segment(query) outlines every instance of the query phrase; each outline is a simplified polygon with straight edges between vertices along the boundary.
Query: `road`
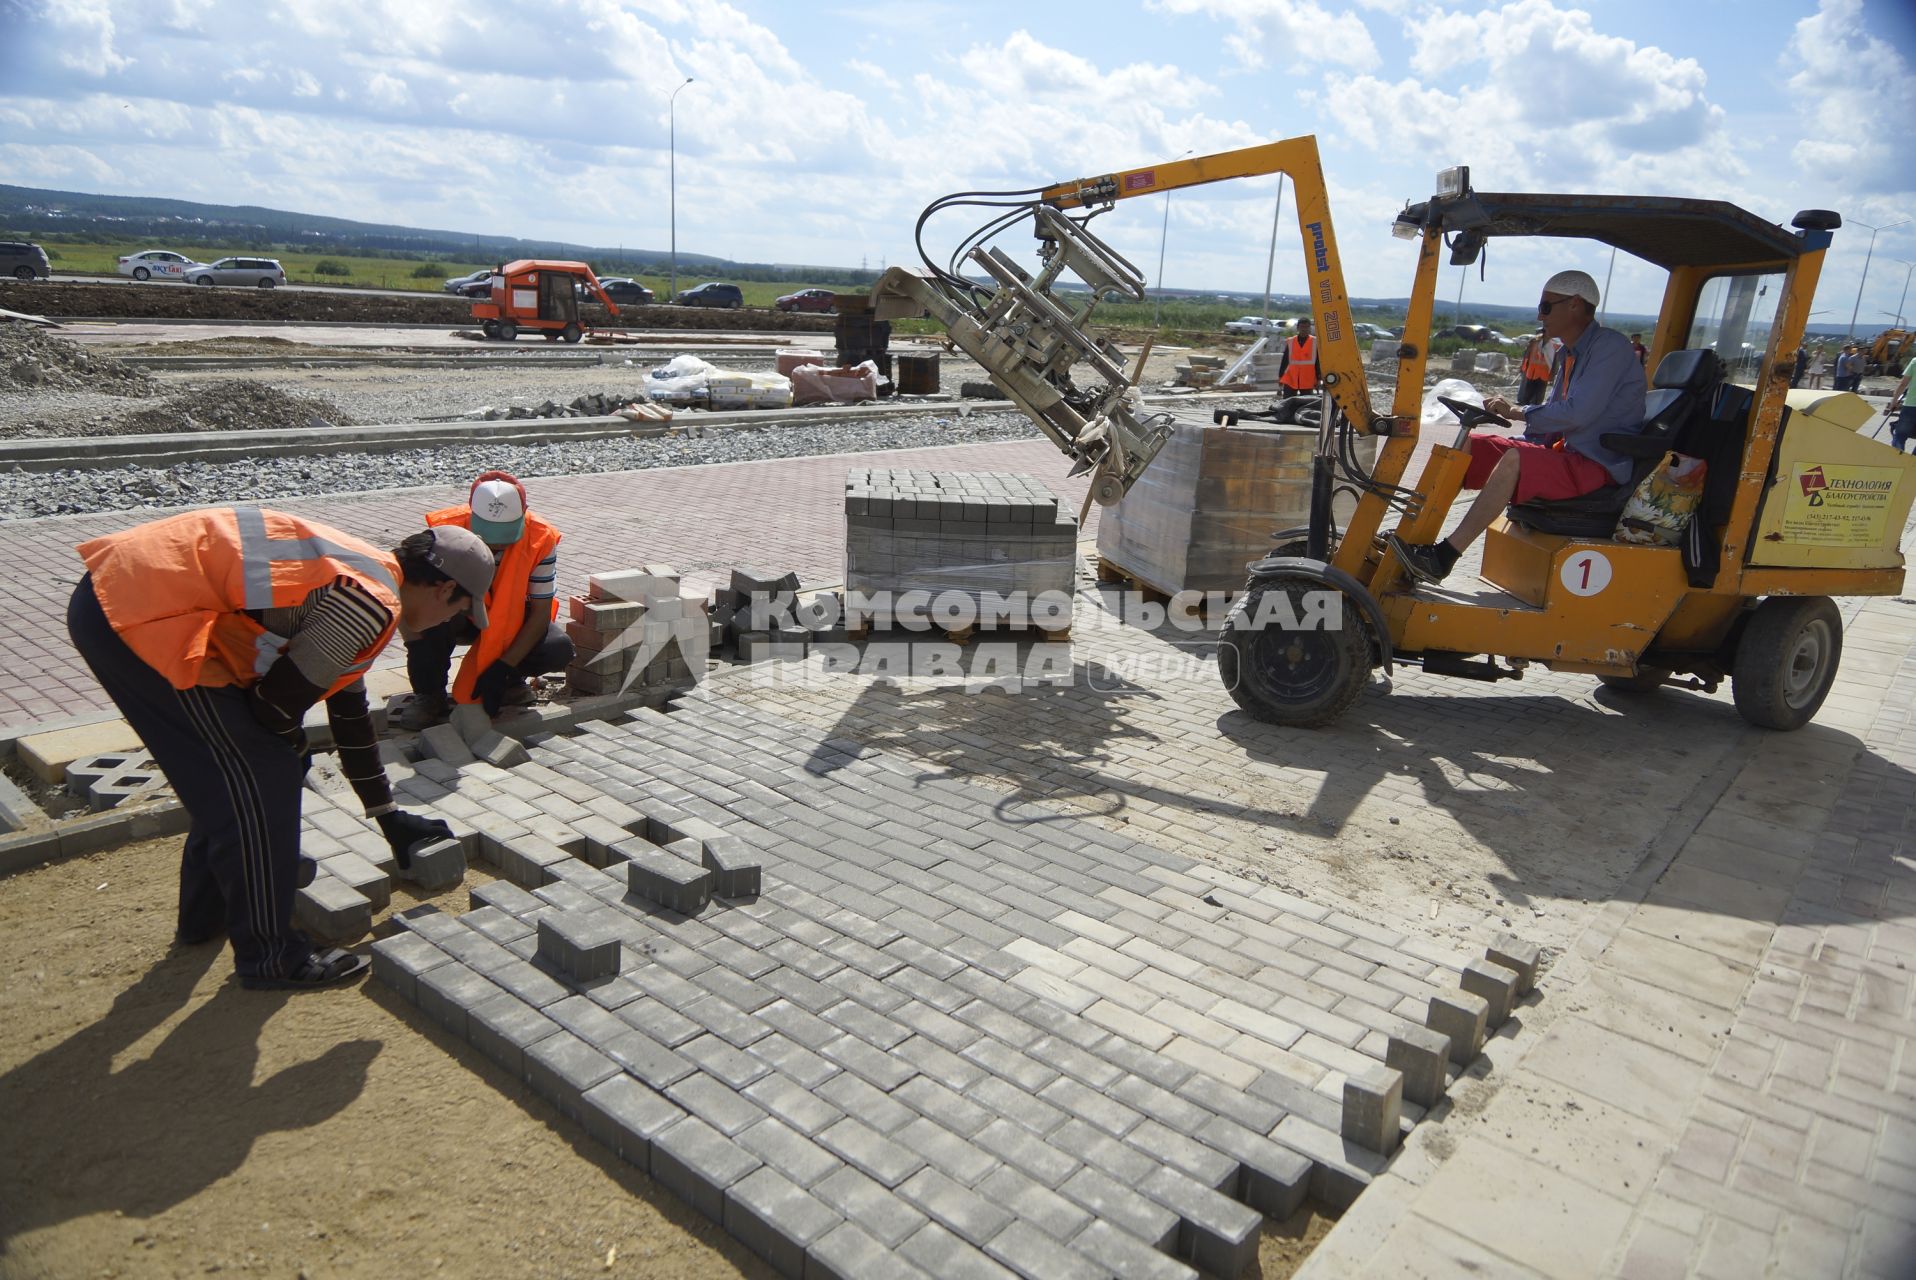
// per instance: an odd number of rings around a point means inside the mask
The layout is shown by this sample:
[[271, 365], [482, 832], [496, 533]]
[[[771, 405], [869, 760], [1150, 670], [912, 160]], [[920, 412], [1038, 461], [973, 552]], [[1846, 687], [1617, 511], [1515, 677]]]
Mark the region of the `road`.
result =
[[[393, 290], [358, 287], [289, 284], [281, 287], [297, 292], [374, 296], [408, 297], [429, 296], [438, 291], [418, 290]], [[122, 284], [141, 287], [172, 287], [172, 282], [153, 280], [143, 282], [119, 275], [94, 275], [54, 272], [55, 280], [77, 283], [102, 284]], [[231, 289], [239, 286], [223, 286]]]

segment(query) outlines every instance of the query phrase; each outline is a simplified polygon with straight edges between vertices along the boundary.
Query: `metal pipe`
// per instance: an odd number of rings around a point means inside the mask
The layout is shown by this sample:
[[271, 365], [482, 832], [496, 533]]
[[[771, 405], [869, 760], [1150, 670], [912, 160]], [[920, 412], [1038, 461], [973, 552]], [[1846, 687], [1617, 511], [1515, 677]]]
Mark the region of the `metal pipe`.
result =
[[1274, 210], [1272, 231], [1269, 254], [1267, 258], [1267, 275], [1263, 301], [1263, 317], [1267, 324], [1267, 333], [1270, 308], [1271, 288], [1274, 271], [1275, 252], [1281, 219], [1282, 199], [1286, 174], [1280, 173]]

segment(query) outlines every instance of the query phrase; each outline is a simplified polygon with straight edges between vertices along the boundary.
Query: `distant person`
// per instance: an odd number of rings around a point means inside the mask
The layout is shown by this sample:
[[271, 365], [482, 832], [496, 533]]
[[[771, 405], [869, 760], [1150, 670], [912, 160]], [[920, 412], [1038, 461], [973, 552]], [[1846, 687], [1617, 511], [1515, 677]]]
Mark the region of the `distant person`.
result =
[[1644, 428], [1646, 387], [1641, 364], [1622, 333], [1602, 327], [1595, 318], [1601, 295], [1593, 278], [1583, 271], [1565, 270], [1545, 281], [1537, 311], [1544, 335], [1563, 343], [1552, 369], [1550, 397], [1543, 405], [1520, 407], [1496, 396], [1485, 401], [1486, 410], [1524, 423], [1522, 439], [1484, 431], [1471, 432], [1466, 448], [1470, 459], [1461, 487], [1480, 491], [1455, 532], [1433, 545], [1409, 545], [1392, 535], [1388, 546], [1412, 578], [1426, 583], [1442, 582], [1468, 547], [1511, 501], [1573, 498], [1629, 479], [1634, 460], [1601, 444], [1604, 433], [1639, 434]]
[[1283, 344], [1278, 382], [1292, 394], [1304, 394], [1315, 390], [1318, 384], [1317, 356], [1312, 321], [1308, 318], [1300, 318], [1296, 324], [1295, 335]]
[[1901, 378], [1884, 413], [1891, 418], [1891, 445], [1901, 454], [1906, 443], [1916, 438], [1916, 403], [1912, 403], [1908, 397], [1913, 371], [1916, 371], [1916, 360], [1911, 360], [1905, 367]]
[[1835, 390], [1853, 392], [1859, 392], [1864, 362], [1859, 349], [1852, 343], [1844, 348], [1843, 354], [1839, 356], [1836, 367]]
[[311, 881], [315, 864], [301, 856], [301, 801], [309, 754], [301, 724], [311, 707], [324, 700], [345, 777], [399, 860], [421, 839], [451, 838], [447, 824], [396, 808], [376, 743], [363, 674], [396, 632], [425, 630], [472, 610], [480, 628], [486, 620], [479, 604], [492, 580], [492, 560], [480, 539], [463, 529], [420, 530], [389, 553], [321, 524], [255, 506], [193, 510], [94, 539], [77, 547], [87, 571], [72, 594], [67, 617], [72, 643], [159, 766], [191, 817], [181, 862], [176, 944], [193, 946], [226, 934], [243, 987], [306, 989], [346, 981], [365, 971], [368, 959], [339, 949], [318, 952], [293, 923], [297, 887]]
[[[555, 527], [529, 511], [525, 486], [508, 472], [486, 471], [471, 484], [468, 503], [436, 510], [426, 515], [428, 526], [466, 528], [483, 540], [497, 567], [483, 605], [496, 625], [482, 630], [458, 615], [407, 640], [407, 666], [415, 701], [400, 715], [404, 728], [424, 727], [447, 720], [455, 703], [480, 703], [489, 716], [497, 716], [506, 707], [533, 703], [528, 677], [563, 670], [575, 656], [574, 644], [557, 623], [556, 577], [557, 549], [562, 537]], [[447, 681], [454, 649], [469, 644], [448, 697]]]
[[1828, 371], [1828, 363], [1825, 349], [1820, 343], [1812, 353], [1807, 373], [1809, 389], [1822, 389], [1824, 378]]
[[1806, 374], [1809, 360], [1807, 348], [1799, 344], [1793, 360], [1791, 376], [1789, 385], [1793, 390], [1800, 387]]
[[1541, 404], [1549, 381], [1551, 353], [1548, 349], [1543, 335], [1540, 331], [1529, 339], [1520, 364], [1520, 387], [1516, 403], [1520, 406]]
[[1646, 366], [1648, 350], [1642, 340], [1642, 334], [1633, 332], [1630, 336], [1630, 344], [1637, 358], [1640, 367]]

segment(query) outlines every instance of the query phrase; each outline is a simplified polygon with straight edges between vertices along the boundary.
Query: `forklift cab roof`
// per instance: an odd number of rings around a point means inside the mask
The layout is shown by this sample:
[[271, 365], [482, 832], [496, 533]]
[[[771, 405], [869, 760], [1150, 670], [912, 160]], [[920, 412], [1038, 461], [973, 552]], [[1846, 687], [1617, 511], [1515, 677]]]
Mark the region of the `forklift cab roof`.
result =
[[1695, 267], [1785, 268], [1799, 254], [1828, 247], [1831, 230], [1842, 222], [1837, 214], [1815, 210], [1799, 213], [1793, 221], [1800, 234], [1764, 220], [1728, 202], [1689, 198], [1469, 192], [1463, 194], [1410, 206], [1398, 215], [1397, 223], [1414, 230], [1435, 225], [1452, 237], [1452, 264], [1473, 263], [1487, 236], [1544, 236], [1595, 240], [1664, 268]]

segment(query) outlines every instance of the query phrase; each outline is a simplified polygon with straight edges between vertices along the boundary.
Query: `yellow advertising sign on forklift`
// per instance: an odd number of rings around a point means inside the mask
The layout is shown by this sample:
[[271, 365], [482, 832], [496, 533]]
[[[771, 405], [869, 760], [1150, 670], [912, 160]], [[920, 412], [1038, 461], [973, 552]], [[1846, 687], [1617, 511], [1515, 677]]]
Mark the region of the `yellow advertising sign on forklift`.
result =
[[1751, 555], [1753, 565], [1852, 568], [1894, 568], [1902, 565], [1898, 544], [1916, 494], [1916, 456], [1904, 455], [1861, 433], [1878, 412], [1858, 395], [1797, 390], [1788, 395], [1790, 411], [1778, 442], [1774, 481], [1766, 494]]

